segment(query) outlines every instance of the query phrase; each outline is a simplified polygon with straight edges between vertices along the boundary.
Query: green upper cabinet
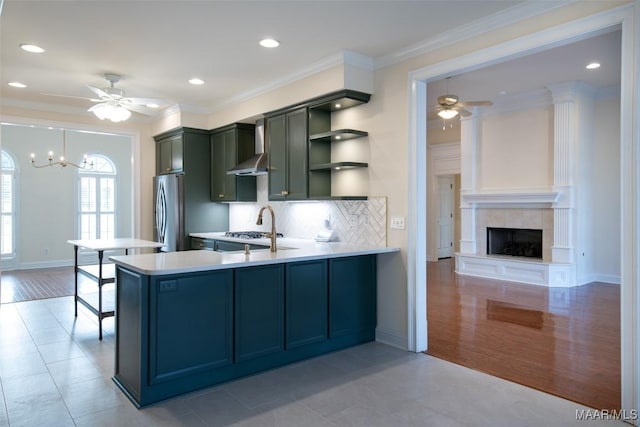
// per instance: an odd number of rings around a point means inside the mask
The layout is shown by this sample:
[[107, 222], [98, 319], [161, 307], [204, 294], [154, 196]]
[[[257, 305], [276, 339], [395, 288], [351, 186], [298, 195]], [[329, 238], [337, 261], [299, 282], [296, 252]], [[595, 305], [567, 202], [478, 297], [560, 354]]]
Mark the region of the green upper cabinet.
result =
[[[154, 137], [156, 144], [156, 174], [160, 175], [174, 173], [185, 173], [188, 169], [199, 168], [202, 164], [208, 168], [208, 159], [209, 147], [202, 144], [206, 144], [208, 137], [208, 131], [192, 128], [181, 127], [163, 133]], [[203, 162], [200, 158], [202, 153], [207, 153], [207, 158]]]
[[269, 117], [266, 121], [266, 128], [269, 147], [269, 200], [295, 200], [306, 199], [308, 195], [307, 173], [308, 169], [308, 151], [307, 108], [300, 108], [295, 110]]
[[255, 152], [255, 125], [251, 124], [237, 123], [227, 126], [212, 130], [210, 138], [211, 144], [211, 200], [219, 202], [238, 201], [256, 201], [256, 176], [227, 175], [227, 170], [234, 168], [237, 164], [254, 156]]
[[331, 162], [331, 143], [368, 136], [367, 132], [350, 129], [332, 129], [332, 113], [369, 102], [371, 94], [349, 90], [341, 90], [266, 114], [267, 132], [269, 147], [269, 200], [334, 199], [366, 199], [366, 196], [332, 197], [332, 172], [346, 169], [367, 167], [368, 163], [358, 162]]
[[183, 137], [182, 133], [177, 135], [170, 136], [157, 140], [156, 163], [156, 174], [159, 175], [173, 173], [178, 173], [183, 171]]

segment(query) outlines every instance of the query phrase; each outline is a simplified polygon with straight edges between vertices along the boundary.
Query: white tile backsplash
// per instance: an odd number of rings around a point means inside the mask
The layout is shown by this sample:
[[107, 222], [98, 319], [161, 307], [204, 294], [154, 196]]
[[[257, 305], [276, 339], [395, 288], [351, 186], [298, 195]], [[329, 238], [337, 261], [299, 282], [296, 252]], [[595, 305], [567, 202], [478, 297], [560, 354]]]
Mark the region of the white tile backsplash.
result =
[[262, 226], [255, 225], [261, 207], [268, 204], [273, 208], [276, 218], [276, 229], [286, 237], [308, 239], [313, 239], [318, 232], [324, 228], [325, 219], [329, 219], [330, 228], [336, 231], [334, 241], [377, 246], [386, 246], [386, 197], [373, 197], [363, 201], [345, 200], [289, 202], [268, 201], [267, 182], [267, 176], [257, 176], [257, 203], [230, 203], [229, 218], [229, 228], [234, 231], [245, 230], [251, 230], [270, 231], [271, 226], [269, 214], [265, 213]]

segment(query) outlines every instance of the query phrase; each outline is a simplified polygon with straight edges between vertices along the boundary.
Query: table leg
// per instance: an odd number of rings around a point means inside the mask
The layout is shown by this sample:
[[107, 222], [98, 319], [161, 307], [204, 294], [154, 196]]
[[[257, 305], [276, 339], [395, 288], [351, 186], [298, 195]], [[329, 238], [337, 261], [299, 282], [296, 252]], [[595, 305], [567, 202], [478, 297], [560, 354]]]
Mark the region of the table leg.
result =
[[102, 275], [103, 259], [104, 250], [99, 250], [98, 253], [99, 264], [98, 277], [98, 308], [99, 330], [99, 340], [102, 340], [103, 336], [102, 335], [102, 321], [103, 317], [102, 302], [102, 287], [103, 285], [102, 281], [103, 273]]
[[78, 258], [78, 246], [74, 244], [74, 298], [75, 310], [74, 314], [76, 318], [78, 314]]

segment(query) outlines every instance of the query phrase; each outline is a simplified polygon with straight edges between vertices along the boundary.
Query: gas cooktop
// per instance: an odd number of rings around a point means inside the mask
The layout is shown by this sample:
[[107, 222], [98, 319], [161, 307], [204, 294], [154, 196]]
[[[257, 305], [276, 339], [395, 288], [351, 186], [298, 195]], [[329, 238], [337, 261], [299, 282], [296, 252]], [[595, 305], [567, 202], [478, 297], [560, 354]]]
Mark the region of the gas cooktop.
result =
[[[264, 238], [266, 233], [259, 231], [225, 231], [225, 237], [241, 238], [246, 239], [251, 239]], [[276, 233], [276, 237], [284, 237], [282, 233]]]

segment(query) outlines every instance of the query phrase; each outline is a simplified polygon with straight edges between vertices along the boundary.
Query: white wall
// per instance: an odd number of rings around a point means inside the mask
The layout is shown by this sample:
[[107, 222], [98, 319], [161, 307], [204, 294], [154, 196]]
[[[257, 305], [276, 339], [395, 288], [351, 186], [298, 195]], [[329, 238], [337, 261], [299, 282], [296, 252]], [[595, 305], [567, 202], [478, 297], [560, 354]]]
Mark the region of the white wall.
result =
[[620, 157], [620, 101], [619, 92], [611, 96], [599, 97], [595, 103], [595, 117], [593, 131], [593, 163], [586, 171], [592, 175], [592, 183], [593, 197], [591, 202], [593, 229], [593, 266], [594, 280], [612, 283], [620, 283], [621, 268], [620, 263], [621, 256], [620, 249], [621, 230], [620, 225], [621, 212]]
[[482, 119], [482, 141], [479, 153], [480, 161], [478, 174], [479, 180], [479, 189], [516, 189], [550, 187], [553, 183], [553, 111], [551, 107], [544, 109], [531, 109], [490, 116]]
[[[37, 164], [44, 164], [49, 150], [53, 151], [56, 159], [62, 154], [62, 132], [56, 128], [1, 125], [2, 148], [13, 157], [17, 167], [17, 225], [16, 260], [9, 264], [3, 262], [3, 269], [11, 265], [15, 268], [35, 268], [72, 264], [73, 250], [66, 240], [79, 238], [77, 217], [78, 209], [78, 169], [71, 166], [64, 168], [58, 166], [36, 169], [30, 165], [30, 153], [36, 154]], [[132, 142], [130, 137], [73, 131], [68, 130], [66, 134], [66, 159], [80, 164], [84, 153], [105, 155], [113, 161], [117, 170], [117, 202], [116, 237], [130, 237], [133, 231], [132, 193], [133, 189], [132, 168]]]

